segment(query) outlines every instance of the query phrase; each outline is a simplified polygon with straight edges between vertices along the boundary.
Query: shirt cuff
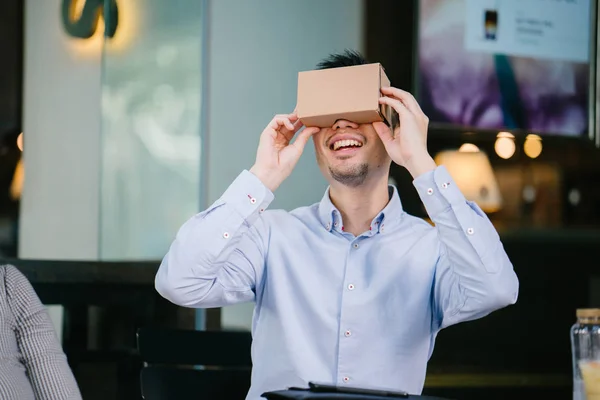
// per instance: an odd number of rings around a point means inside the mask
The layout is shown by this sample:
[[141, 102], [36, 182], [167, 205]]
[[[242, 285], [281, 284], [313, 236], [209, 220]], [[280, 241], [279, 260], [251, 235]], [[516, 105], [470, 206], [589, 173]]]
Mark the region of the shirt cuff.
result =
[[458, 204], [465, 203], [466, 199], [444, 166], [439, 166], [433, 170], [419, 176], [413, 182], [430, 218], [434, 219], [439, 214], [445, 211], [453, 205]]
[[222, 201], [232, 207], [248, 224], [252, 224], [269, 205], [273, 201], [274, 197], [273, 193], [252, 173], [245, 169], [233, 182], [221, 197]]

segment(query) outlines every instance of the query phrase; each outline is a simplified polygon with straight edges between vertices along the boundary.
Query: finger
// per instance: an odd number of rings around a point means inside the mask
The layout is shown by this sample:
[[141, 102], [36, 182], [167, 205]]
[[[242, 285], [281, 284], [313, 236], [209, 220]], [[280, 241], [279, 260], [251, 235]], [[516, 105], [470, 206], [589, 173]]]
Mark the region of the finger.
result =
[[[291, 129], [294, 134], [302, 126], [301, 122], [298, 118], [296, 111], [295, 109], [292, 113], [279, 116], [286, 118], [292, 123], [293, 129]], [[289, 129], [291, 128], [286, 123], [286, 128]]]
[[274, 117], [270, 124], [270, 127], [275, 130], [279, 130], [282, 126], [286, 128], [290, 131], [294, 131], [294, 126], [290, 120], [288, 116], [278, 116]]
[[297, 120], [297, 121], [293, 123], [294, 129], [294, 133], [295, 133], [303, 127], [305, 125], [299, 120]]
[[293, 131], [294, 129], [294, 124], [291, 122], [290, 117], [284, 117], [279, 119], [283, 122], [283, 124], [288, 130]]
[[399, 100], [395, 98], [385, 96], [379, 98], [379, 103], [388, 105], [392, 107], [399, 115], [400, 121], [403, 119], [408, 118], [412, 116], [414, 119], [414, 115], [406, 106], [406, 105]]
[[278, 117], [274, 117], [269, 123], [268, 127], [274, 130], [278, 130], [280, 126], [280, 125], [278, 122]]
[[293, 112], [289, 114], [276, 114], [273, 118], [273, 120], [284, 119], [282, 118], [288, 119], [292, 122], [296, 121], [298, 118], [296, 112]]
[[406, 91], [397, 88], [391, 87], [385, 87], [381, 89], [382, 93], [388, 96], [392, 96], [400, 100], [413, 114], [418, 115], [424, 114], [423, 113], [418, 103], [412, 94]]
[[315, 127], [308, 127], [310, 128], [305, 128], [298, 136], [295, 140], [292, 146], [296, 147], [298, 151], [303, 152], [304, 148], [310, 137], [319, 132], [321, 128]]
[[285, 136], [287, 140], [291, 140], [296, 133], [304, 126], [302, 122], [298, 119], [296, 115], [295, 118], [291, 118], [292, 122], [296, 118], [296, 121], [292, 123], [293, 129], [289, 129], [289, 128], [286, 124], [286, 127], [281, 129], [280, 132]]
[[394, 137], [391, 130], [385, 123], [381, 122], [374, 122], [373, 127], [385, 146], [387, 147], [387, 144], [393, 141]]

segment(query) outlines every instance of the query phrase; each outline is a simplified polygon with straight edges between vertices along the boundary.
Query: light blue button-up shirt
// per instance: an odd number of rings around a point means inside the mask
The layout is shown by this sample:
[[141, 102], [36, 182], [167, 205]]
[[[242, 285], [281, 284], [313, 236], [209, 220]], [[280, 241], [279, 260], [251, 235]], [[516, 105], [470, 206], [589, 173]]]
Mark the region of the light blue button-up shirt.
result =
[[247, 399], [258, 400], [263, 392], [295, 386], [306, 387], [309, 381], [348, 385], [400, 389], [415, 394], [422, 393], [427, 365], [438, 331], [453, 324], [482, 317], [517, 300], [518, 281], [496, 231], [479, 207], [465, 199], [443, 166], [415, 179], [414, 184], [435, 227], [404, 212], [396, 189], [390, 185], [390, 202], [372, 221], [370, 229], [357, 237], [343, 230], [343, 219], [326, 192], [320, 203], [292, 211], [266, 210], [274, 196], [251, 172], [243, 171], [218, 201], [183, 225], [157, 273], [156, 288], [162, 296], [181, 306], [204, 308], [254, 301], [252, 360], [252, 384]]

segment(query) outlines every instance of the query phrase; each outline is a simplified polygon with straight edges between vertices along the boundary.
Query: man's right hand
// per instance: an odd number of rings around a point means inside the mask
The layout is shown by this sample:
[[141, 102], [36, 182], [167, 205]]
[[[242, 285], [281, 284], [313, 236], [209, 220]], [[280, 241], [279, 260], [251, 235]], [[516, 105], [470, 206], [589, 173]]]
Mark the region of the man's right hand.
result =
[[309, 138], [321, 129], [317, 127], [312, 127], [303, 129], [292, 143], [289, 142], [303, 126], [295, 113], [289, 114], [276, 115], [262, 133], [260, 139], [255, 163], [250, 171], [260, 179], [263, 184], [273, 192], [277, 189], [282, 182], [289, 176], [299, 159]]

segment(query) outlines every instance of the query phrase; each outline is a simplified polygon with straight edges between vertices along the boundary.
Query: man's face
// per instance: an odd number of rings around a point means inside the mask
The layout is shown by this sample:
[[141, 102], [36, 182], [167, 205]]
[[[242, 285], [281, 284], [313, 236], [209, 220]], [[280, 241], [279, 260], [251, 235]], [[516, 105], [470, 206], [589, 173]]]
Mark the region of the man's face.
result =
[[360, 186], [370, 176], [378, 172], [388, 172], [391, 161], [380, 138], [371, 124], [358, 124], [345, 120], [338, 120], [332, 127], [322, 128], [313, 138], [318, 164], [323, 174], [330, 183], [336, 181], [348, 186], [355, 187]]

